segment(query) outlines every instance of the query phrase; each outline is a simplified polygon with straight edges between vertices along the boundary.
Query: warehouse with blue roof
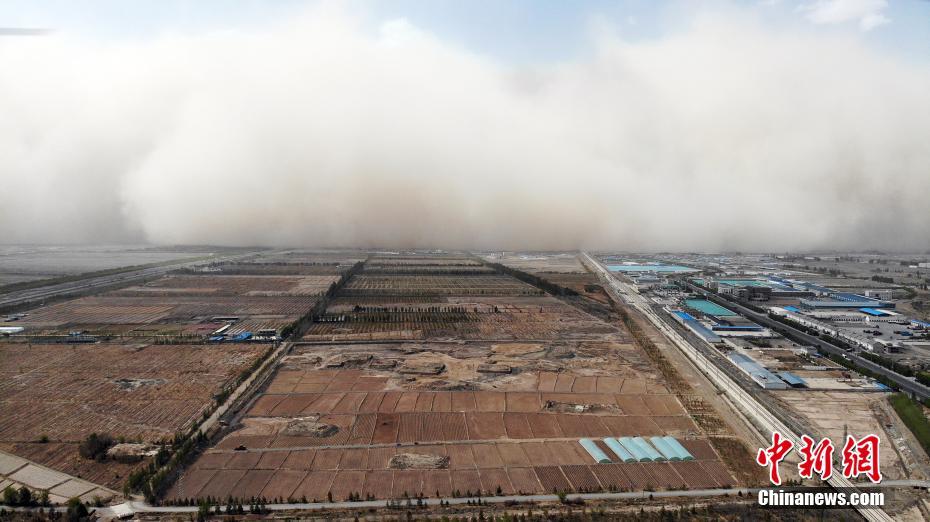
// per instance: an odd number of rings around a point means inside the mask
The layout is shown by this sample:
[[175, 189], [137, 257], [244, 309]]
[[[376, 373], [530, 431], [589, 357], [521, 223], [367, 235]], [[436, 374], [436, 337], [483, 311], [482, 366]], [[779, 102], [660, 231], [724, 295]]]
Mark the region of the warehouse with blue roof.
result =
[[805, 299], [801, 299], [799, 304], [801, 308], [810, 310], [825, 309], [856, 309], [867, 308], [871, 309], [886, 308], [894, 308], [894, 303], [871, 298], [857, 294], [845, 292], [830, 292], [826, 298]]
[[873, 308], [864, 307], [859, 309], [859, 311], [868, 315], [878, 317], [888, 316], [893, 314], [886, 311]]
[[678, 322], [708, 343], [715, 344], [722, 342], [722, 338], [701, 323], [693, 316], [681, 310], [668, 310], [671, 314]]

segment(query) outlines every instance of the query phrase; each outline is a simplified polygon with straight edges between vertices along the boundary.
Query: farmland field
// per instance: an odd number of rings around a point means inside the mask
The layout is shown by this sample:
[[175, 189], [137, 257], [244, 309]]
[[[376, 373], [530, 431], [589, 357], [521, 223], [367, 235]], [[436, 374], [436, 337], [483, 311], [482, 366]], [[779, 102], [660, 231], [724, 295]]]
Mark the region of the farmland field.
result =
[[[211, 405], [214, 395], [230, 384], [268, 349], [268, 345], [255, 344], [225, 345], [155, 345], [85, 344], [81, 345], [0, 343], [0, 419], [0, 446], [53, 468], [72, 473], [119, 488], [118, 473], [132, 467], [115, 464], [103, 465], [77, 457], [77, 445], [92, 432], [105, 432], [117, 437], [148, 442], [162, 441], [187, 428]], [[48, 443], [38, 442], [47, 437]]]
[[[649, 358], [617, 323], [609, 323], [505, 274], [489, 273], [473, 259], [381, 255], [368, 260], [362, 273], [353, 277], [280, 364], [273, 378], [218, 442], [204, 453], [168, 493], [168, 500], [179, 502], [206, 496], [246, 498], [256, 495], [267, 499], [392, 498], [480, 494], [722, 487], [737, 484], [702, 430], [663, 381]], [[672, 435], [695, 452], [696, 461], [624, 463], [597, 464], [578, 442], [578, 438]]]
[[266, 332], [281, 332], [305, 315], [355, 261], [337, 256], [304, 254], [269, 259], [260, 255], [232, 264], [220, 264], [203, 269], [178, 271], [149, 281], [95, 295], [54, 302], [9, 317], [24, 331], [5, 338], [0, 352], [0, 449], [58, 470], [119, 490], [129, 473], [148, 461], [128, 462], [80, 457], [77, 446], [94, 432], [114, 439], [155, 445], [169, 442], [177, 434], [186, 432], [215, 407], [218, 401], [271, 350], [276, 337]]
[[144, 246], [135, 247], [117, 246], [48, 246], [26, 245], [0, 245], [0, 287], [10, 284], [69, 276], [75, 276], [80, 274], [127, 267], [202, 257], [224, 250], [215, 248], [208, 249], [186, 248], [173, 249]]

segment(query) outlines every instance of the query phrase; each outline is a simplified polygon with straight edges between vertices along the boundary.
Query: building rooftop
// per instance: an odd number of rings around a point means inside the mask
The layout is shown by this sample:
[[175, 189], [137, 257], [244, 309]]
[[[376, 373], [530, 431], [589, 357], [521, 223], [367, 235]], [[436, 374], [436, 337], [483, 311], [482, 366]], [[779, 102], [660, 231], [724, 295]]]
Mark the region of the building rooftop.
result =
[[802, 386], [806, 387], [807, 385], [805, 380], [787, 371], [783, 371], [778, 374], [779, 377], [790, 385], [793, 386]]

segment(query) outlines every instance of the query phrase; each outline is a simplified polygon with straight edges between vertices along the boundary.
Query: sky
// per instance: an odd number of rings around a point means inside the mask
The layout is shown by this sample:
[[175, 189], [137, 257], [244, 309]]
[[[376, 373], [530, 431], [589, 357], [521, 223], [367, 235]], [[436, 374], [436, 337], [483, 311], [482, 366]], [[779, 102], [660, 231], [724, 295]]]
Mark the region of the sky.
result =
[[0, 175], [5, 195], [0, 211], [0, 243], [123, 242], [524, 249], [761, 250], [876, 249], [917, 252], [930, 249], [930, 150], [924, 145], [930, 130], [930, 2], [869, 0], [658, 1], [450, 0], [343, 1], [5, 1], [0, 1]]
[[[338, 3], [365, 14], [373, 28], [385, 21], [402, 18], [462, 47], [512, 63], [543, 63], [576, 58], [589, 50], [590, 30], [603, 23], [630, 40], [657, 39], [688, 24], [688, 18], [703, 10], [741, 8], [765, 19], [769, 25], [832, 32], [858, 31], [863, 38], [898, 55], [919, 59], [930, 57], [930, 3], [926, 0], [749, 0], [742, 2], [720, 2], [635, 0], [581, 0], [569, 2], [557, 0], [416, 0], [366, 1], [352, 0]], [[169, 34], [230, 30], [259, 31], [274, 26], [280, 19], [297, 15], [317, 2], [302, 0], [137, 0], [130, 2], [119, 0], [6, 0], [0, 3], [0, 27], [47, 28], [74, 36], [108, 42], [149, 39]]]

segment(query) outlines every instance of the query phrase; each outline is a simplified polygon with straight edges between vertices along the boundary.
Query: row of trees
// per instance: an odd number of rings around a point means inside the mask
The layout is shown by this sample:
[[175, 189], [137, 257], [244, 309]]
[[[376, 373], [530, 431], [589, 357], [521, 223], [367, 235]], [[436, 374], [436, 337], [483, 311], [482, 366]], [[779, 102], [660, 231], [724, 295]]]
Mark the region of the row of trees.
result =
[[17, 489], [13, 488], [12, 486], [8, 486], [3, 490], [2, 501], [4, 505], [16, 507], [29, 507], [48, 506], [50, 505], [48, 492], [42, 491], [36, 494], [29, 489], [23, 486]]
[[199, 452], [208, 445], [208, 439], [199, 429], [195, 434], [185, 435], [178, 434], [170, 448], [163, 446], [152, 461], [146, 466], [136, 470], [130, 474], [124, 486], [124, 492], [127, 496], [133, 492], [142, 493], [148, 502], [154, 502], [168, 489], [182, 468], [191, 463]]
[[[124, 492], [127, 496], [135, 492], [142, 493], [149, 502], [155, 503], [177, 478], [183, 468], [194, 461], [196, 457], [209, 443], [208, 437], [195, 426], [187, 434], [177, 434], [170, 445], [162, 447], [151, 462], [146, 466], [137, 470], [130, 474], [124, 486]], [[334, 283], [309, 312], [283, 330], [282, 335], [283, 339], [299, 338], [316, 317], [324, 312], [329, 301], [344, 284], [356, 273], [361, 270], [364, 263], [359, 262], [346, 272], [338, 281]], [[258, 370], [274, 349], [267, 350], [265, 355], [254, 362], [252, 366], [243, 372], [232, 386], [228, 387], [215, 396], [215, 405], [218, 407], [226, 401], [232, 391], [254, 372]], [[204, 418], [208, 417], [209, 413], [205, 411]]]
[[923, 411], [921, 405], [904, 394], [899, 394], [892, 395], [889, 399], [891, 404], [901, 419], [918, 440], [925, 452], [930, 456], [930, 423]]
[[863, 351], [858, 354], [864, 358], [900, 374], [908, 377], [912, 377], [915, 375], [915, 371], [911, 368], [905, 365], [900, 364], [889, 358], [874, 353]]
[[380, 313], [325, 314], [317, 318], [315, 322], [326, 323], [431, 323], [445, 324], [455, 322], [476, 322], [480, 320], [479, 316], [465, 312], [422, 312]]
[[271, 512], [267, 508], [267, 504], [255, 502], [249, 504], [247, 509], [240, 503], [234, 503], [230, 501], [223, 509], [219, 504], [214, 505], [204, 502], [198, 505], [197, 522], [204, 522], [211, 514], [219, 516], [223, 514], [228, 515], [263, 514]]
[[366, 274], [371, 275], [399, 275], [404, 276], [419, 275], [423, 276], [444, 275], [486, 275], [492, 272], [485, 267], [469, 265], [474, 267], [472, 268], [447, 269], [443, 268], [394, 267], [366, 268]]
[[848, 359], [836, 354], [829, 354], [818, 348], [818, 354], [840, 365], [856, 372], [864, 376], [869, 377], [879, 382], [893, 390], [899, 390], [899, 386], [889, 378], [883, 375], [878, 374], [866, 368], [860, 366]]
[[113, 446], [116, 442], [110, 434], [102, 433], [92, 433], [78, 446], [80, 456], [86, 459], [102, 462], [106, 460], [108, 449]]
[[[466, 313], [471, 310], [463, 306], [448, 306], [404, 307], [393, 306], [389, 307], [377, 306], [366, 306], [356, 305], [352, 308], [354, 313], [421, 313], [425, 312], [434, 313], [446, 313], [451, 312]], [[481, 313], [483, 308], [476, 306], [470, 311], [474, 313]], [[499, 313], [499, 308], [495, 305], [492, 309], [494, 313]]]
[[77, 498], [72, 498], [68, 501], [66, 510], [64, 512], [56, 510], [44, 504], [37, 504], [28, 505], [3, 503], [13, 507], [38, 507], [38, 509], [25, 514], [20, 512], [9, 514], [4, 508], [0, 508], [0, 520], [9, 520], [14, 521], [23, 520], [27, 520], [39, 522], [65, 520], [68, 522], [83, 522], [91, 520], [87, 506]]
[[577, 296], [578, 294], [575, 290], [555, 284], [541, 277], [529, 273], [514, 269], [498, 263], [488, 263], [488, 265], [498, 272], [506, 274], [519, 280], [541, 289], [546, 292], [558, 296]]
[[924, 371], [918, 371], [915, 376], [917, 381], [922, 384], [926, 386], [930, 386], [930, 372]]
[[290, 338], [299, 339], [310, 327], [317, 319], [323, 316], [330, 302], [352, 277], [362, 270], [365, 262], [358, 262], [345, 272], [337, 282], [332, 283], [326, 293], [322, 295], [310, 311], [293, 323], [282, 330], [282, 338], [286, 339]]

